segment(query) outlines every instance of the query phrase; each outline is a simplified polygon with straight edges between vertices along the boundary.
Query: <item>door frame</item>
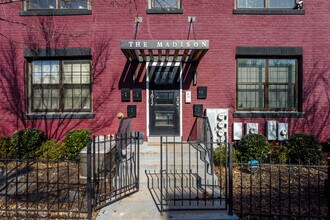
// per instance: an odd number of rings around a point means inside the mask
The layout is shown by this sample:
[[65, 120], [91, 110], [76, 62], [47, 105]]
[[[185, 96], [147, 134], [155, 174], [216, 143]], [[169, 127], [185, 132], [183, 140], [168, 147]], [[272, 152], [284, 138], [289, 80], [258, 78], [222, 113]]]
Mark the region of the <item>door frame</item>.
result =
[[179, 81], [180, 89], [179, 87], [180, 105], [179, 111], [180, 117], [180, 123], [179, 127], [180, 131], [180, 137], [182, 137], [182, 116], [183, 118], [182, 111], [182, 67], [182, 63], [180, 62], [146, 62], [146, 129], [147, 137], [148, 139], [150, 135], [149, 126], [149, 66], [178, 66], [180, 70], [179, 73]]

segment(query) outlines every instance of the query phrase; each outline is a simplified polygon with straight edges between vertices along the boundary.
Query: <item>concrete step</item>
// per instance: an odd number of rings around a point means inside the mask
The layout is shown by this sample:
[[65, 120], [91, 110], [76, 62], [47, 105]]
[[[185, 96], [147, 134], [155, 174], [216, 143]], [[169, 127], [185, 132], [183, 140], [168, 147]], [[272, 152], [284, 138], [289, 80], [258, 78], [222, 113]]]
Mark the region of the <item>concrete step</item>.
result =
[[[160, 144], [161, 137], [159, 136], [149, 136], [148, 139], [148, 145], [155, 146], [159, 146]], [[163, 141], [167, 140], [169, 142], [173, 142], [173, 141], [177, 142], [181, 142], [182, 141], [182, 137], [178, 136], [171, 136], [167, 137], [163, 137]]]
[[156, 187], [160, 187], [161, 182], [163, 184], [161, 185], [172, 188], [182, 187], [180, 188], [188, 187], [193, 186], [191, 187], [204, 188], [208, 188], [212, 189], [213, 192], [215, 187], [216, 189], [217, 187], [217, 179], [214, 177], [210, 176], [206, 178], [206, 179], [193, 173], [161, 173], [148, 173], [146, 174], [151, 184]]

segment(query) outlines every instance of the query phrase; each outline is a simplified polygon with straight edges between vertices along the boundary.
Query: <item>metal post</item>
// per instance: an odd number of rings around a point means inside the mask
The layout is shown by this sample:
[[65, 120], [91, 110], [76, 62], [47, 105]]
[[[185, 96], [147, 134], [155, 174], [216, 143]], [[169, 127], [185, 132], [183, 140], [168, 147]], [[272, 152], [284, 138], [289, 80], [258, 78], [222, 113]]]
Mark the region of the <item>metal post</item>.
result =
[[229, 144], [229, 186], [228, 205], [229, 205], [228, 209], [228, 213], [229, 215], [233, 215], [233, 166], [232, 153], [232, 149], [233, 145], [231, 144]]
[[136, 164], [137, 162], [137, 190], [139, 190], [139, 188], [140, 184], [139, 186], [140, 180], [139, 182], [140, 178], [140, 145], [139, 140], [140, 134], [141, 133], [137, 132], [137, 136], [135, 142], [136, 144], [137, 142], [137, 150], [136, 154], [137, 158]]
[[204, 135], [203, 140], [206, 144], [207, 147], [207, 129], [206, 131], [207, 125], [207, 119], [203, 119], [203, 123], [204, 121], [203, 125]]
[[88, 219], [91, 220], [92, 218], [92, 192], [91, 175], [91, 142], [87, 147], [87, 203], [88, 215]]
[[163, 158], [162, 151], [163, 137], [160, 137], [160, 192], [161, 190], [160, 195], [161, 193], [160, 198], [160, 209], [162, 213], [163, 210], [163, 161], [162, 156]]
[[330, 216], [330, 157], [328, 157], [327, 161], [328, 167], [327, 174], [328, 174], [326, 182], [326, 189], [328, 204], [328, 216]]

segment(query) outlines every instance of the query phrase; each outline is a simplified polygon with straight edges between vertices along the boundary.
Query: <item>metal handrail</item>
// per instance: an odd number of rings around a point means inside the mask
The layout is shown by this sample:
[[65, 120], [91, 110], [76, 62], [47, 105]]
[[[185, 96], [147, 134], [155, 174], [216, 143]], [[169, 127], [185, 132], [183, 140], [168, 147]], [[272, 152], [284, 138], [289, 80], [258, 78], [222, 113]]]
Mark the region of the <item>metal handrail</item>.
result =
[[123, 119], [122, 117], [120, 123], [117, 133], [117, 135], [125, 134], [129, 134], [131, 131], [131, 118], [125, 117]]
[[[208, 171], [209, 174], [212, 175], [214, 171], [213, 162], [213, 137], [211, 127], [207, 116], [197, 116], [196, 119], [190, 134], [188, 138], [188, 143], [192, 146], [196, 148], [196, 150], [197, 150], [201, 151], [201, 160], [209, 166], [211, 167], [210, 172]], [[209, 161], [205, 160], [206, 156], [207, 154]]]

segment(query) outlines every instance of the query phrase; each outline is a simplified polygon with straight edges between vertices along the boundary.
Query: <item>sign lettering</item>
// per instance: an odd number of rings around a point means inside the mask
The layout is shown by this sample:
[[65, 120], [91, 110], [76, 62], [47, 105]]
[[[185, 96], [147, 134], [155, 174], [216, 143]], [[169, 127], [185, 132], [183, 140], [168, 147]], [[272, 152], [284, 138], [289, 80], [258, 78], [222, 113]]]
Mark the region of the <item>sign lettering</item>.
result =
[[121, 49], [209, 49], [209, 40], [132, 40], [126, 41], [128, 40], [124, 40], [120, 41]]

